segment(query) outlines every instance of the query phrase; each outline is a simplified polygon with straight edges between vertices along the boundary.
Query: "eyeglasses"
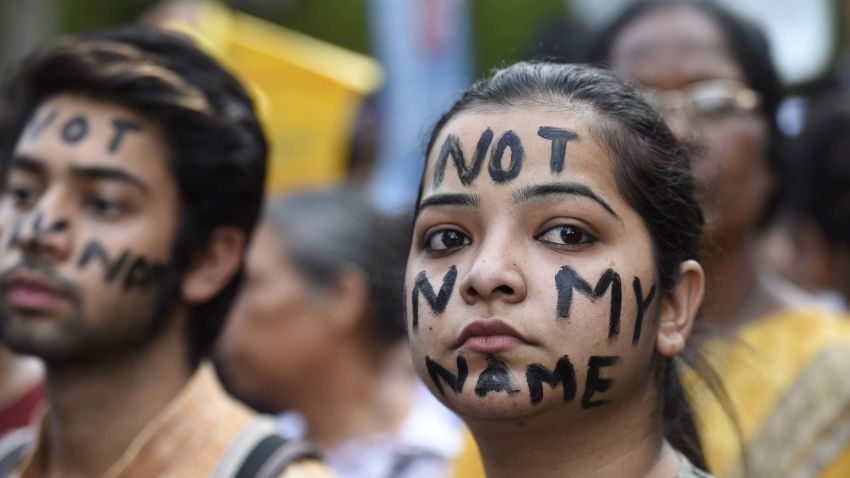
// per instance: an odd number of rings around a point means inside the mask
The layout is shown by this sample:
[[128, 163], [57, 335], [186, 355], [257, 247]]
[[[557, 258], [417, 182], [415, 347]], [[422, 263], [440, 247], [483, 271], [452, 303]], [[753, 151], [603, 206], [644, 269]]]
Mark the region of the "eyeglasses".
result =
[[643, 95], [645, 100], [655, 109], [664, 116], [674, 113], [685, 114], [689, 119], [718, 118], [744, 112], [753, 112], [761, 106], [761, 98], [759, 94], [740, 82], [731, 80], [707, 80], [692, 83], [679, 90], [644, 90]]

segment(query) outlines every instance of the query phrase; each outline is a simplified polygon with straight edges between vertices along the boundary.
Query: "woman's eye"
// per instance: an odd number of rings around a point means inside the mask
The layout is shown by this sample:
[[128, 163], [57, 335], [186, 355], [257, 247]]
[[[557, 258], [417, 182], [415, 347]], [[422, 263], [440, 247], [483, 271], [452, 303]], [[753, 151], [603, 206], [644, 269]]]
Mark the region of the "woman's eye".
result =
[[449, 230], [445, 230], [443, 231], [438, 231], [427, 237], [424, 246], [425, 249], [429, 251], [442, 251], [455, 249], [471, 243], [471, 242], [467, 236], [457, 231]]
[[7, 194], [11, 199], [14, 206], [19, 208], [28, 206], [34, 199], [37, 194], [32, 188], [11, 186], [7, 188]]
[[121, 214], [125, 210], [118, 202], [97, 197], [90, 197], [87, 200], [86, 208], [98, 217], [109, 218], [113, 218]]
[[592, 236], [581, 228], [573, 225], [561, 225], [550, 228], [538, 237], [539, 240], [549, 243], [562, 246], [577, 247], [581, 245], [595, 242], [596, 238]]

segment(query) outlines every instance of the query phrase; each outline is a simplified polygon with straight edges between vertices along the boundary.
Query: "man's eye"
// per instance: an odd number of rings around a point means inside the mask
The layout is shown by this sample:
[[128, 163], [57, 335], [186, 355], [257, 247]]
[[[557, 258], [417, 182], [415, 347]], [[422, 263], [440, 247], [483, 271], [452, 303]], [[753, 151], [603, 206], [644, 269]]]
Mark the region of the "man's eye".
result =
[[12, 201], [13, 206], [20, 208], [30, 206], [34, 201], [38, 193], [32, 188], [17, 186], [9, 186], [7, 189], [6, 194]]
[[597, 239], [578, 226], [570, 225], [559, 225], [549, 229], [539, 236], [538, 240], [560, 246], [571, 247], [575, 247], [596, 242]]
[[427, 251], [444, 251], [456, 249], [471, 243], [470, 239], [465, 234], [452, 230], [436, 231], [427, 237], [424, 244], [424, 249]]

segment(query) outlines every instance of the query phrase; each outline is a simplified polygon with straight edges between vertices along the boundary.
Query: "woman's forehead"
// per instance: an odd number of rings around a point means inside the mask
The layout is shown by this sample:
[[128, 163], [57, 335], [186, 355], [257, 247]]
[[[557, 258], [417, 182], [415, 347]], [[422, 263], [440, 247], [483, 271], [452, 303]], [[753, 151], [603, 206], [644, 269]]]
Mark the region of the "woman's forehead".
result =
[[582, 182], [603, 189], [616, 189], [611, 168], [611, 159], [606, 146], [597, 142], [596, 137], [589, 131], [592, 124], [601, 120], [587, 108], [569, 109], [538, 106], [516, 106], [505, 108], [467, 111], [460, 113], [447, 123], [432, 146], [423, 180], [423, 197], [427, 197], [430, 193], [463, 190], [467, 192], [496, 188], [495, 192], [508, 191], [513, 186], [556, 181]]

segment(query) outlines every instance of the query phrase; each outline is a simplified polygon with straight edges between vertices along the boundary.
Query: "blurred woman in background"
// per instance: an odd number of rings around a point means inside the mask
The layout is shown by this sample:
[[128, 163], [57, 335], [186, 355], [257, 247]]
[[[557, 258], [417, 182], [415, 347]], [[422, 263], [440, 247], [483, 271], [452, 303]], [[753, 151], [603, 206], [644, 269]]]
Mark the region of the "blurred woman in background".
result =
[[409, 238], [409, 218], [388, 219], [372, 208], [362, 194], [346, 189], [306, 191], [269, 202], [263, 222], [249, 251], [244, 288], [219, 343], [217, 364], [229, 391], [260, 410], [280, 414], [281, 431], [285, 436], [308, 437], [322, 449], [329, 464], [342, 477], [447, 477], [449, 464], [462, 445], [461, 423], [432, 398], [413, 375], [404, 339], [401, 281]]

